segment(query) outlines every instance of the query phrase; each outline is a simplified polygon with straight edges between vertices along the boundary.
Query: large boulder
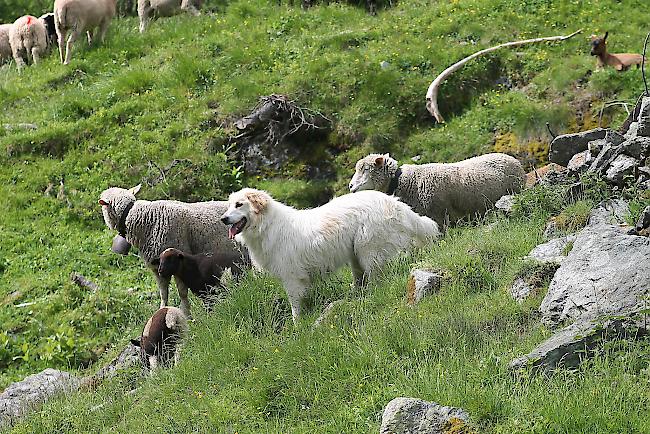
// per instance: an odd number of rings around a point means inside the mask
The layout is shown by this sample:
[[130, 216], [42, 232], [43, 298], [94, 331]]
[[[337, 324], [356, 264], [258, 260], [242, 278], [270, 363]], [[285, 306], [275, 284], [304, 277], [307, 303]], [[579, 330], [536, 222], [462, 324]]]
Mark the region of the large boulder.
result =
[[638, 165], [638, 161], [630, 156], [621, 154], [614, 159], [606, 171], [606, 179], [613, 184], [621, 185], [626, 177], [633, 176], [636, 168]]
[[78, 389], [81, 380], [69, 373], [48, 368], [38, 374], [30, 375], [23, 380], [12, 384], [5, 389], [0, 396], [0, 428], [5, 427], [12, 424], [32, 410], [36, 408], [52, 397], [60, 393], [69, 393]]
[[549, 161], [556, 163], [562, 166], [566, 166], [572, 157], [577, 153], [587, 150], [589, 142], [596, 140], [605, 138], [607, 130], [600, 128], [577, 133], [561, 135], [554, 138], [550, 146], [549, 153]]
[[553, 239], [545, 243], [539, 245], [532, 249], [524, 259], [530, 260], [542, 263], [555, 263], [560, 264], [566, 257], [568, 252], [571, 248], [571, 244], [575, 241], [575, 235], [570, 235]]
[[399, 397], [390, 401], [384, 410], [379, 434], [438, 434], [454, 432], [458, 433], [471, 431], [467, 425], [469, 418], [468, 414], [462, 409], [446, 406], [413, 398]]

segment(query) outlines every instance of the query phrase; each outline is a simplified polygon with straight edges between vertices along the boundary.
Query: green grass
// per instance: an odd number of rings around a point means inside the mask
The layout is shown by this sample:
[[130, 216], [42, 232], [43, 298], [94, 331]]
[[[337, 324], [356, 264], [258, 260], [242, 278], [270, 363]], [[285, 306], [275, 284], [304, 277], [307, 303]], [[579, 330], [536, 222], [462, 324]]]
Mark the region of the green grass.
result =
[[[90, 47], [79, 41], [70, 66], [59, 65], [56, 53], [18, 75], [14, 65], [0, 66], [0, 230], [0, 387], [46, 367], [75, 370], [104, 361], [139, 330], [158, 304], [154, 281], [135, 256], [119, 257], [108, 250], [113, 233], [105, 229], [95, 200], [105, 187], [143, 185], [142, 198], [196, 201], [223, 197], [244, 185], [259, 186], [292, 205], [309, 207], [345, 190], [357, 159], [370, 151], [389, 152], [405, 163], [418, 154], [421, 162], [456, 160], [494, 150], [499, 137], [512, 137], [511, 152], [538, 157], [548, 143], [545, 122], [557, 133], [595, 127], [602, 102], [617, 99], [633, 102], [642, 90], [641, 71], [595, 70], [586, 35], [607, 31], [612, 52], [640, 51], [646, 25], [643, 2], [471, 0], [444, 2], [406, 0], [371, 17], [361, 8], [336, 3], [305, 10], [260, 0], [238, 0], [228, 3], [209, 2], [210, 13], [197, 18], [179, 16], [154, 22], [145, 35], [138, 34], [136, 17], [114, 20], [105, 45]], [[567, 209], [560, 190], [539, 188], [525, 193], [513, 221], [499, 220], [492, 230], [483, 225], [459, 228], [432, 250], [393, 263], [383, 278], [361, 294], [350, 290], [347, 270], [319, 283], [313, 315], [293, 330], [281, 286], [272, 279], [249, 276], [213, 315], [198, 315], [181, 366], [145, 381], [130, 374], [92, 394], [84, 393], [50, 405], [18, 429], [23, 431], [152, 430], [171, 423], [179, 432], [205, 423], [240, 432], [376, 431], [380, 408], [395, 395], [407, 394], [468, 408], [479, 428], [495, 432], [628, 432], [647, 430], [647, 347], [637, 343], [617, 343], [577, 371], [547, 378], [512, 378], [505, 368], [510, 358], [525, 352], [551, 333], [536, 323], [536, 299], [518, 307], [504, 291], [523, 266], [520, 260], [539, 239], [547, 217], [561, 215], [571, 230], [580, 226], [591, 206], [612, 194], [595, 180], [584, 180], [592, 187], [582, 201]], [[321, 112], [334, 122], [325, 143], [310, 143], [313, 157], [336, 169], [335, 179], [309, 180], [302, 160], [259, 173], [243, 173], [234, 148], [226, 146], [231, 121], [249, 113], [261, 95], [286, 94], [302, 106]], [[448, 65], [481, 48], [516, 39], [569, 33], [582, 26], [584, 34], [563, 43], [533, 45], [494, 53], [466, 65], [442, 85], [439, 103], [448, 123], [436, 126], [425, 109], [424, 93], [431, 80]], [[448, 269], [451, 279], [439, 294], [412, 311], [403, 306], [403, 283], [413, 261]], [[343, 297], [347, 300], [332, 328], [311, 332], [308, 324], [326, 302]], [[75, 287], [68, 277], [78, 271], [101, 286], [95, 294]], [[632, 199], [632, 220], [649, 201], [632, 188], [621, 193]], [[619, 106], [606, 110], [603, 122], [619, 125], [626, 113]], [[9, 131], [2, 124], [37, 123], [36, 131]], [[144, 387], [133, 396], [119, 393], [136, 382]], [[8, 17], [16, 11], [14, 0], [1, 13]], [[513, 88], [496, 85], [506, 77]], [[101, 411], [89, 411], [100, 403], [107, 403]]]

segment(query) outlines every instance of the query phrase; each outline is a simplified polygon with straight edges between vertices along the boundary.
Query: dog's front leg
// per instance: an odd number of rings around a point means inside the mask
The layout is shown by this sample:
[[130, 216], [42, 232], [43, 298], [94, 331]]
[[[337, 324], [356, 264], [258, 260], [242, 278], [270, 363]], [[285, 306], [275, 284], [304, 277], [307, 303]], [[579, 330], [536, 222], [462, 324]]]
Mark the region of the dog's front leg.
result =
[[303, 305], [307, 295], [309, 283], [309, 279], [288, 279], [284, 281], [285, 287], [292, 311], [293, 322], [296, 324], [302, 310]]

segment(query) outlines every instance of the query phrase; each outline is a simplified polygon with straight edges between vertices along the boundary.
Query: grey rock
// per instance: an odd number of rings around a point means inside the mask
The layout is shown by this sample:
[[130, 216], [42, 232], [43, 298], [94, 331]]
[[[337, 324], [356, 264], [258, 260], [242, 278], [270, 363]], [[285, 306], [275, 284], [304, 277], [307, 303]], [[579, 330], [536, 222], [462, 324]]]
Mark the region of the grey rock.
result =
[[603, 148], [607, 143], [604, 139], [597, 139], [599, 140], [595, 140], [588, 143], [588, 149], [594, 158], [600, 153]]
[[629, 139], [630, 138], [632, 138], [637, 137], [639, 125], [639, 123], [635, 121], [631, 122], [629, 126], [627, 131], [625, 133], [625, 137]]
[[589, 167], [593, 158], [590, 150], [587, 150], [576, 154], [572, 157], [567, 166], [567, 170], [572, 173], [580, 173], [586, 171]]
[[628, 204], [625, 200], [619, 199], [611, 199], [600, 203], [600, 204], [591, 211], [588, 220], [588, 226], [611, 225], [613, 226], [623, 224], [629, 212]]
[[383, 70], [385, 70], [389, 68], [390, 67], [390, 63], [386, 61], [381, 61], [380, 64], [380, 68]]
[[8, 131], [23, 130], [34, 130], [38, 129], [38, 125], [31, 123], [18, 123], [16, 124], [5, 124], [4, 123], [3, 128]]
[[80, 384], [80, 380], [69, 373], [48, 368], [41, 372], [27, 377], [23, 380], [12, 384], [5, 389], [0, 396], [0, 427], [10, 425], [33, 410], [37, 408], [50, 398], [60, 393], [69, 393], [78, 389]]
[[549, 372], [561, 367], [566, 368], [573, 368], [578, 366], [585, 358], [590, 356], [595, 348], [607, 340], [620, 337], [635, 338], [647, 335], [648, 331], [645, 320], [640, 316], [636, 315], [630, 318], [611, 318], [598, 321], [578, 321], [564, 328], [542, 343], [528, 354], [514, 360], [510, 364], [510, 368], [516, 370], [528, 367], [537, 370]]
[[140, 350], [139, 348], [130, 343], [120, 352], [120, 354], [106, 365], [99, 369], [95, 374], [82, 379], [82, 385], [89, 387], [95, 387], [101, 383], [101, 382], [112, 378], [122, 371], [130, 368], [136, 366], [143, 368], [144, 366], [141, 361]]
[[513, 209], [514, 205], [514, 195], [505, 195], [495, 202], [495, 208], [502, 211], [506, 213], [511, 213]]
[[336, 307], [344, 303], [344, 300], [337, 300], [328, 304], [325, 308], [320, 316], [316, 320], [312, 326], [312, 330], [327, 322], [332, 314], [332, 313]]
[[606, 170], [606, 179], [613, 184], [621, 185], [626, 177], [633, 176], [636, 168], [638, 165], [638, 161], [630, 156], [624, 155], [619, 155]]
[[636, 137], [625, 141], [622, 145], [622, 153], [629, 156], [639, 160], [646, 156], [650, 153], [650, 137]]
[[566, 166], [572, 156], [579, 152], [587, 150], [588, 143], [595, 140], [605, 138], [607, 130], [600, 128], [578, 133], [561, 135], [554, 138], [550, 146], [549, 155], [549, 161], [565, 166]]
[[607, 130], [604, 140], [605, 140], [605, 142], [613, 146], [617, 146], [621, 144], [626, 140], [625, 136], [615, 131], [611, 130]]
[[571, 247], [571, 243], [575, 242], [576, 236], [574, 235], [569, 235], [567, 236], [553, 239], [537, 246], [523, 259], [531, 260], [543, 263], [561, 263], [566, 257], [566, 251]]
[[448, 430], [455, 425], [467, 425], [470, 416], [462, 409], [440, 405], [436, 403], [413, 398], [400, 397], [391, 400], [385, 408], [382, 417], [382, 421], [380, 429], [380, 434], [441, 434]]
[[600, 173], [604, 173], [612, 162], [620, 155], [622, 151], [622, 147], [616, 147], [609, 144], [606, 144], [598, 155], [593, 161], [589, 169], [590, 172]]
[[407, 301], [409, 305], [414, 305], [421, 301], [425, 297], [440, 290], [443, 277], [441, 273], [435, 270], [429, 269], [413, 269], [409, 276], [407, 286]]
[[556, 221], [552, 220], [547, 223], [543, 235], [544, 239], [549, 240], [560, 237], [560, 231], [558, 227]]
[[513, 284], [509, 290], [510, 295], [518, 302], [521, 303], [528, 298], [533, 291], [533, 289], [530, 284], [528, 284], [523, 278], [519, 277], [513, 282]]
[[639, 114], [638, 119], [637, 118], [638, 123], [637, 136], [650, 137], [650, 97], [643, 97]]
[[646, 232], [650, 232], [650, 206], [647, 206], [641, 213], [638, 219], [634, 229], [636, 234], [642, 235], [646, 235]]

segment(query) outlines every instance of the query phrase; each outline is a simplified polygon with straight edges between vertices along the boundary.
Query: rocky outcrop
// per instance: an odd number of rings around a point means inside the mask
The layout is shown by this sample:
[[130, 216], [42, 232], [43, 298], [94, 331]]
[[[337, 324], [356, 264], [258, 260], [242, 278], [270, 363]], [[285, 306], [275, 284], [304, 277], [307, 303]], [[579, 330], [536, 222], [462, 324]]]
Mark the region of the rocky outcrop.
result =
[[61, 393], [69, 393], [78, 389], [80, 384], [80, 380], [69, 373], [48, 368], [41, 372], [27, 377], [23, 380], [12, 384], [6, 388], [0, 396], [0, 428], [5, 427], [12, 424], [32, 410], [41, 405], [50, 398]]
[[407, 286], [407, 303], [412, 306], [419, 302], [428, 295], [439, 291], [441, 286], [443, 277], [442, 273], [432, 269], [413, 269], [408, 277]]
[[558, 327], [570, 323], [527, 355], [513, 361], [510, 366], [517, 369], [528, 365], [550, 371], [559, 366], [575, 366], [605, 339], [623, 336], [639, 336], [647, 334], [646, 322], [641, 318], [650, 296], [650, 238], [626, 234], [628, 228], [622, 224], [628, 211], [624, 201], [614, 200], [602, 204], [591, 213], [588, 225], [575, 236], [572, 249], [561, 263], [551, 282], [547, 293], [540, 307], [543, 322], [552, 327]]
[[383, 412], [380, 434], [439, 434], [452, 432], [457, 433], [467, 433], [474, 432], [467, 425], [469, 418], [468, 414], [462, 409], [446, 406], [413, 398], [400, 397], [394, 399], [388, 403]]
[[571, 249], [571, 245], [575, 240], [575, 235], [570, 235], [562, 237], [555, 238], [545, 243], [538, 245], [523, 259], [531, 260], [542, 263], [555, 263], [559, 264], [566, 258], [567, 254]]
[[593, 130], [577, 133], [560, 135], [554, 138], [550, 146], [549, 153], [549, 161], [566, 167], [573, 155], [588, 149], [588, 144], [593, 141], [600, 139], [604, 139], [606, 134], [607, 130], [599, 128]]

